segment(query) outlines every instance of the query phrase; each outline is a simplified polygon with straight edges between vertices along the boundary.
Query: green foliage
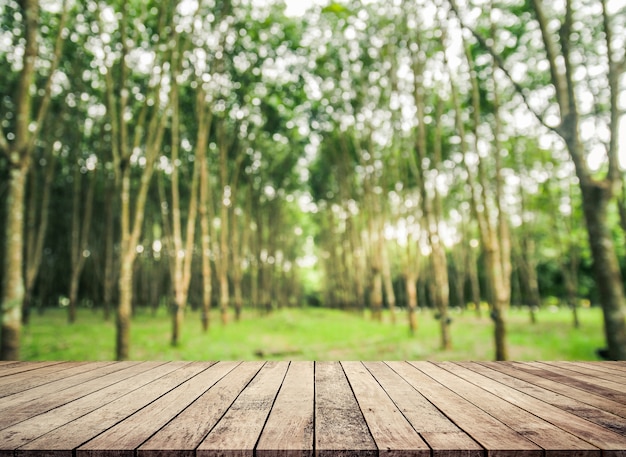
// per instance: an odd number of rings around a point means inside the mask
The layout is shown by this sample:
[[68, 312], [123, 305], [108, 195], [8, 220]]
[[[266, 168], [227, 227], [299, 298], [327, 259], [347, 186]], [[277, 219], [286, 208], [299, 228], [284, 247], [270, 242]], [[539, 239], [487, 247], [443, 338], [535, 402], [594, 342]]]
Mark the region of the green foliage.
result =
[[340, 17], [344, 17], [351, 14], [350, 10], [344, 5], [336, 2], [334, 2], [322, 8], [322, 13], [328, 13], [336, 15]]

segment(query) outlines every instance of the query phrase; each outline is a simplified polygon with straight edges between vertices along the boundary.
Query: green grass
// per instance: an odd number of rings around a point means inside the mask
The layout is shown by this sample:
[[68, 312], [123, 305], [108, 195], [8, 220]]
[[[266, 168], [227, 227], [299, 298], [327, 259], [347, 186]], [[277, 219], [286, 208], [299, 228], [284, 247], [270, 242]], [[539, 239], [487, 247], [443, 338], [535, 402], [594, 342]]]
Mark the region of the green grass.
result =
[[[209, 333], [202, 333], [198, 314], [190, 311], [186, 316], [180, 344], [176, 348], [170, 345], [170, 320], [164, 309], [156, 317], [143, 310], [133, 319], [131, 330], [131, 360], [243, 360], [266, 359], [316, 360], [492, 360], [494, 352], [492, 339], [493, 327], [487, 315], [476, 317], [472, 312], [454, 313], [451, 327], [453, 348], [447, 351], [440, 351], [438, 322], [428, 310], [419, 313], [419, 330], [414, 336], [409, 335], [404, 313], [398, 313], [394, 325], [388, 313], [381, 324], [359, 314], [319, 308], [277, 310], [267, 316], [261, 316], [254, 310], [246, 311], [240, 322], [221, 325], [217, 314], [213, 315]], [[580, 309], [581, 328], [573, 329], [570, 310], [545, 309], [538, 312], [538, 323], [531, 326], [528, 311], [511, 310], [508, 315], [509, 355], [512, 360], [596, 360], [595, 349], [603, 346], [602, 316], [599, 309]], [[44, 315], [33, 315], [30, 324], [23, 329], [22, 356], [24, 360], [110, 360], [114, 357], [115, 326], [113, 321], [105, 322], [100, 315], [88, 310], [80, 310], [77, 323], [68, 325], [63, 310], [46, 310]]]

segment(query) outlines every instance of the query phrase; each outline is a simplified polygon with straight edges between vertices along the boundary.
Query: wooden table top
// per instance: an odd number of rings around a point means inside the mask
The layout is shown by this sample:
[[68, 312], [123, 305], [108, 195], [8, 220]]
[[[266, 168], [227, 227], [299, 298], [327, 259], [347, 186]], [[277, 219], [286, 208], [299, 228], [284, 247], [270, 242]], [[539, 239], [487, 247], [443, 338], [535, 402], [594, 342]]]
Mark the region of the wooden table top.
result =
[[316, 455], [321, 457], [506, 456], [626, 456], [626, 362], [488, 362], [446, 363], [416, 362], [246, 362], [0, 362], [0, 456], [131, 456], [304, 457]]

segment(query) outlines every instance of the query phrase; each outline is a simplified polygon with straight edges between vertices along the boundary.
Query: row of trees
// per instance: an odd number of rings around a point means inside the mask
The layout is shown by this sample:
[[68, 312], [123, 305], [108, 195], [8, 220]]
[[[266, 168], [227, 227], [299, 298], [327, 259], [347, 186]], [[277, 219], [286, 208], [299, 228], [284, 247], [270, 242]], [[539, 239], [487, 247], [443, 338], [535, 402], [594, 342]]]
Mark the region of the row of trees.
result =
[[620, 223], [626, 229], [619, 151], [620, 94], [624, 93], [624, 9], [618, 2], [570, 0], [550, 5], [535, 1], [412, 1], [331, 3], [309, 9], [305, 16], [286, 16], [281, 3], [191, 1], [7, 1], [1, 6], [3, 75], [0, 132], [3, 245], [1, 359], [18, 359], [21, 326], [32, 308], [67, 295], [68, 319], [73, 322], [79, 302], [101, 304], [107, 316], [115, 308], [118, 360], [129, 357], [129, 328], [134, 305], [166, 303], [172, 312], [172, 344], [177, 344], [188, 304], [201, 308], [202, 324], [207, 330], [211, 306], [218, 306], [225, 325], [233, 308], [238, 319], [245, 304], [266, 308], [303, 303], [305, 294], [321, 293], [323, 304], [351, 308], [368, 306], [377, 319], [383, 307], [406, 303], [410, 331], [416, 332], [418, 298], [434, 307], [441, 322], [441, 348], [451, 347], [449, 305], [487, 300], [494, 323], [496, 359], [506, 359], [506, 313], [513, 295], [534, 309], [541, 304], [540, 289], [555, 291], [555, 281], [541, 280], [537, 271], [556, 271], [562, 297], [574, 308], [586, 286], [585, 259], [593, 259], [594, 297], [603, 308], [609, 357], [626, 360], [626, 330]]

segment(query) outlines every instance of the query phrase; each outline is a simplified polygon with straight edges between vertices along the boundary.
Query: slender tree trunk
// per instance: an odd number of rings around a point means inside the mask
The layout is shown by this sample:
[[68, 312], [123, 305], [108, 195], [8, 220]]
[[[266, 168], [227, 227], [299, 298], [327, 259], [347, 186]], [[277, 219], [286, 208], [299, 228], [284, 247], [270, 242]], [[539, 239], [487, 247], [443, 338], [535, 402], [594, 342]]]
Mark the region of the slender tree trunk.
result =
[[[201, 156], [199, 160], [195, 160], [193, 168], [189, 201], [186, 211], [187, 217], [185, 233], [183, 237], [183, 227], [179, 177], [179, 166], [174, 166], [171, 175], [171, 221], [172, 231], [171, 236], [174, 249], [174, 255], [170, 256], [171, 262], [173, 295], [172, 330], [171, 345], [176, 347], [179, 343], [185, 309], [187, 305], [191, 275], [191, 268], [193, 260], [193, 250], [198, 209], [198, 191], [200, 171], [199, 167], [204, 165], [204, 161]], [[180, 107], [178, 93], [179, 89], [177, 82], [179, 71], [180, 52], [178, 48], [179, 43], [175, 45], [172, 59], [173, 75], [170, 99], [172, 104], [171, 151], [171, 159], [174, 164], [179, 163], [180, 141]], [[204, 134], [202, 127], [198, 135]]]
[[[89, 186], [85, 195], [82, 194], [81, 187], [82, 174], [78, 166], [74, 178], [73, 214], [72, 219], [71, 242], [71, 264], [69, 294], [69, 298], [68, 319], [69, 323], [74, 323], [76, 319], [76, 309], [78, 298], [79, 281], [84, 268], [86, 258], [84, 254], [87, 248], [92, 219], [93, 209], [93, 199], [95, 187], [96, 177], [92, 176], [90, 179]], [[81, 209], [81, 202], [84, 202], [83, 217], [80, 217]]]
[[383, 293], [383, 284], [382, 275], [380, 269], [376, 267], [372, 267], [371, 270], [372, 279], [371, 280], [371, 285], [372, 289], [370, 294], [370, 298], [372, 311], [372, 318], [377, 321], [382, 321]]
[[[26, 242], [24, 254], [26, 263], [25, 268], [25, 294], [22, 318], [23, 324], [28, 324], [34, 288], [39, 272], [43, 255], [44, 245], [49, 219], [51, 189], [56, 163], [54, 154], [50, 152], [47, 156], [47, 163], [45, 171], [43, 189], [38, 189], [36, 172], [31, 166], [30, 180], [30, 199], [28, 204], [27, 213]], [[37, 223], [37, 213], [39, 213], [39, 220]]]
[[16, 104], [17, 108], [16, 119], [16, 127], [13, 141], [10, 145], [0, 125], [0, 150], [8, 159], [9, 170], [7, 187], [5, 232], [4, 269], [1, 308], [2, 315], [0, 333], [0, 360], [19, 360], [22, 313], [22, 308], [25, 292], [23, 272], [24, 260], [23, 255], [24, 237], [25, 197], [28, 171], [30, 166], [32, 150], [29, 146], [31, 135], [29, 131], [32, 104], [31, 87], [35, 73], [35, 61], [38, 54], [37, 35], [39, 16], [39, 3], [35, 0], [25, 0], [20, 3], [25, 25], [25, 43], [22, 70], [20, 76]]
[[594, 263], [594, 273], [603, 311], [605, 335], [608, 346], [609, 358], [615, 360], [626, 360], [626, 317], [624, 295], [624, 290], [621, 279], [621, 273], [615, 252], [615, 248], [609, 227], [607, 214], [609, 198], [608, 190], [601, 187], [581, 183], [581, 187], [583, 199], [583, 209], [587, 225], [589, 241]]
[[[432, 193], [427, 192], [427, 178], [424, 167], [428, 145], [425, 120], [426, 96], [423, 84], [424, 57], [414, 50], [412, 60], [414, 79], [414, 96], [417, 112], [418, 127], [415, 143], [415, 149], [417, 157], [410, 155], [410, 167], [417, 181], [421, 197], [421, 207], [431, 250], [431, 263], [433, 279], [433, 298], [440, 321], [441, 348], [445, 350], [452, 348], [452, 344], [449, 326], [451, 322], [448, 314], [449, 302], [449, 279], [445, 249], [439, 231], [439, 224], [441, 213], [441, 204], [436, 184], [432, 189]], [[441, 162], [441, 131], [440, 122], [436, 122], [434, 152], [430, 162], [430, 169], [436, 176]], [[421, 46], [419, 34], [416, 34], [416, 45]], [[439, 116], [441, 108], [440, 102], [437, 110]]]
[[520, 289], [525, 292], [526, 300], [526, 305], [530, 308], [531, 323], [537, 323], [536, 312], [541, 307], [541, 298], [539, 292], [539, 288], [534, 257], [534, 242], [526, 237], [526, 235], [522, 235], [520, 250], [517, 261], [520, 281]]
[[481, 308], [481, 298], [480, 283], [478, 274], [477, 265], [478, 260], [476, 257], [475, 249], [470, 246], [470, 253], [467, 258], [467, 269], [469, 278], [472, 301], [475, 307], [477, 317], [481, 317], [482, 313]]
[[3, 284], [2, 291], [2, 327], [0, 333], [0, 360], [19, 360], [20, 356], [21, 315], [24, 296], [24, 283], [22, 274], [24, 215], [24, 202], [27, 177], [27, 167], [16, 168], [9, 170], [9, 180], [7, 192], [7, 207], [11, 209], [7, 211]]
[[201, 238], [202, 287], [202, 316], [201, 318], [202, 328], [204, 332], [208, 331], [210, 323], [210, 315], [212, 295], [211, 243], [211, 235], [209, 206], [210, 202], [209, 189], [210, 189], [208, 163], [207, 164], [206, 152], [208, 140], [208, 135], [212, 118], [204, 107], [204, 100], [199, 100], [199, 110], [201, 114], [199, 117], [199, 127], [196, 153], [197, 165], [200, 169], [199, 178], [199, 207]]
[[395, 312], [396, 302], [396, 298], [395, 293], [393, 287], [393, 282], [388, 250], [387, 246], [383, 245], [382, 248], [382, 273], [384, 288], [390, 315], [391, 319], [391, 322], [395, 324], [396, 320]]
[[[466, 137], [456, 86], [451, 81], [451, 91], [455, 109], [456, 127], [460, 137], [469, 184], [472, 194], [471, 202], [472, 210], [477, 220], [484, 254], [484, 259], [487, 282], [487, 293], [491, 308], [491, 317], [494, 323], [495, 360], [508, 360], [508, 352], [506, 334], [506, 313], [509, 307], [511, 288], [510, 236], [508, 225], [502, 205], [502, 191], [501, 158], [499, 105], [496, 79], [492, 76], [494, 87], [493, 143], [495, 170], [495, 190], [493, 194], [493, 206], [488, 197], [489, 185], [484, 160], [479, 153], [479, 127], [481, 123], [480, 97], [477, 76], [472, 73], [470, 77], [472, 90], [471, 95], [473, 114], [474, 151], [478, 158], [477, 171], [473, 171], [467, 162]], [[470, 69], [475, 66], [467, 44], [464, 40], [465, 55]], [[475, 172], [478, 177], [478, 184], [474, 176]], [[492, 217], [493, 209], [497, 214]]]
[[113, 307], [114, 294], [116, 281], [116, 269], [114, 257], [115, 231], [114, 209], [115, 203], [115, 196], [120, 194], [117, 190], [117, 186], [114, 179], [108, 179], [105, 195], [104, 220], [105, 230], [104, 257], [103, 306], [104, 317], [105, 321], [109, 321], [111, 310]]
[[134, 256], [125, 256], [121, 262], [118, 282], [119, 296], [116, 325], [116, 356], [117, 360], [128, 360], [130, 349], [130, 325], [132, 313]]
[[418, 328], [418, 323], [416, 313], [418, 302], [417, 283], [418, 275], [413, 272], [408, 272], [404, 275], [407, 299], [409, 332], [413, 335], [415, 334]]

